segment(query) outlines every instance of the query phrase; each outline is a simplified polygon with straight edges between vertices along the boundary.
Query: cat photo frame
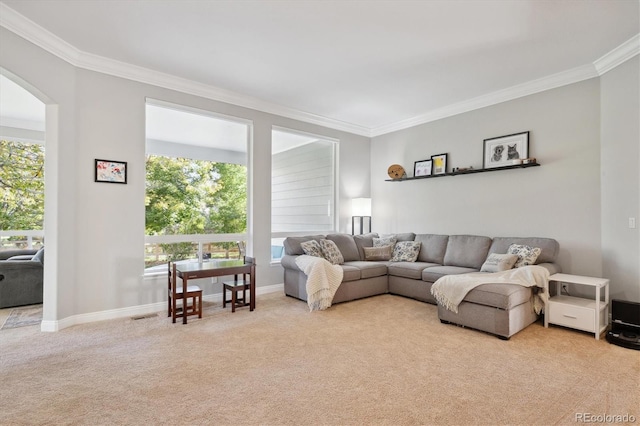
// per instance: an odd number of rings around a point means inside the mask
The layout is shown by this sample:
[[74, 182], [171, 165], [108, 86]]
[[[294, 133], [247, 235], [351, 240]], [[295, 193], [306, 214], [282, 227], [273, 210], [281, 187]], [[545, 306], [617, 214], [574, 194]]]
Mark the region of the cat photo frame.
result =
[[483, 167], [484, 169], [521, 164], [523, 159], [529, 158], [529, 131], [509, 135], [486, 139], [484, 140], [483, 153]]
[[433, 160], [429, 159], [428, 160], [416, 161], [414, 164], [414, 177], [426, 176], [430, 176], [432, 173], [432, 161]]

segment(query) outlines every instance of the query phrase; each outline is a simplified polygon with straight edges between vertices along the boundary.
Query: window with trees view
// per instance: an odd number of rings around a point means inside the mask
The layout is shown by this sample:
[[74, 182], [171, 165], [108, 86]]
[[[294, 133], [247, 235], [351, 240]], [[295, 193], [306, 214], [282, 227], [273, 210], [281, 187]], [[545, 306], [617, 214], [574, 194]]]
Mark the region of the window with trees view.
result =
[[248, 126], [188, 109], [168, 108], [161, 104], [147, 104], [147, 146], [146, 169], [145, 225], [146, 231], [145, 268], [164, 269], [168, 260], [230, 258], [239, 257], [237, 241], [245, 239], [247, 222], [247, 179], [246, 154]]
[[[35, 231], [43, 229], [44, 215], [44, 159], [45, 153], [43, 145], [34, 143], [25, 143], [7, 140], [0, 140], [0, 230], [5, 231]], [[0, 242], [0, 248], [26, 247], [28, 233], [22, 235], [9, 235], [3, 236]], [[42, 237], [37, 237], [36, 245], [42, 245]]]

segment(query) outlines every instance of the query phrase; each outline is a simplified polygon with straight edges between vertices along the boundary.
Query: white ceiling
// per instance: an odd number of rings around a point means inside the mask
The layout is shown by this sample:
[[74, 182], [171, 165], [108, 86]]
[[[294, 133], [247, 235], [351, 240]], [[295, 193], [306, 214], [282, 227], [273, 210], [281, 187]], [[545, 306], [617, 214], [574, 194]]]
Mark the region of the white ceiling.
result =
[[34, 41], [48, 39], [47, 46], [58, 46], [58, 54], [79, 65], [104, 63], [104, 57], [113, 60], [110, 69], [130, 67], [138, 75], [149, 70], [149, 80], [194, 82], [193, 92], [202, 91], [202, 95], [372, 136], [486, 103], [508, 90], [515, 94], [566, 83], [598, 75], [597, 60], [635, 37], [632, 55], [636, 53], [640, 23], [639, 0], [442, 0], [407, 1], [285, 0], [232, 1], [216, 0], [91, 0], [1, 0], [0, 24]]

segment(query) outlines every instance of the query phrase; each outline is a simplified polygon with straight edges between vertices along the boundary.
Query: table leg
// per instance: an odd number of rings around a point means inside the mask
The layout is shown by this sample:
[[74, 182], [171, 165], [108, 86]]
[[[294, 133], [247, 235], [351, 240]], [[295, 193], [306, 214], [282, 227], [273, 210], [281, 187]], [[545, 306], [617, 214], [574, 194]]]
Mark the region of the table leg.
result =
[[601, 296], [600, 286], [596, 286], [595, 315], [595, 340], [599, 340], [600, 336], [601, 322], [600, 320], [601, 316], [600, 308], [601, 302], [600, 298]]
[[176, 291], [174, 291], [175, 286], [177, 286], [177, 281], [176, 266], [174, 262], [172, 272], [172, 279], [171, 286], [172, 284], [171, 293], [172, 293], [171, 298], [171, 304], [172, 306], [171, 311], [172, 319], [172, 323], [176, 323], [176, 316], [177, 304]]
[[187, 291], [187, 282], [188, 280], [186, 274], [183, 274], [182, 284], [183, 286], [183, 295], [182, 299], [183, 307], [182, 305], [183, 324], [187, 324], [187, 297], [186, 299]]
[[255, 308], [255, 265], [251, 267], [250, 278], [250, 311], [253, 311]]

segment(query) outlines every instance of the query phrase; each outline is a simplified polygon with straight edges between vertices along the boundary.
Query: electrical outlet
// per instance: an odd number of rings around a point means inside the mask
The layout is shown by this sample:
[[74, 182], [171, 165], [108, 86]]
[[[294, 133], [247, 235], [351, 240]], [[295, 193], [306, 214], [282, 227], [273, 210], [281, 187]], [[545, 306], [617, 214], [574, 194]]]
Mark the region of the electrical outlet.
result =
[[628, 227], [631, 229], [635, 229], [636, 227], [636, 218], [634, 217], [629, 217], [628, 222]]

